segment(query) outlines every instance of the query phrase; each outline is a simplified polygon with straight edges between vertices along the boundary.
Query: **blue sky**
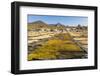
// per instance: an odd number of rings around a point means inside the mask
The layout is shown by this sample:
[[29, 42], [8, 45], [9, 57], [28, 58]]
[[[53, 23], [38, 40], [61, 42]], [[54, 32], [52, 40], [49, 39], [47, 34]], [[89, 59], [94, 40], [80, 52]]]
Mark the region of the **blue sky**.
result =
[[28, 15], [28, 23], [29, 23], [40, 20], [48, 24], [53, 24], [60, 23], [66, 25], [78, 25], [78, 24], [87, 26], [88, 22], [88, 17], [76, 16], [60, 16], [46, 15]]

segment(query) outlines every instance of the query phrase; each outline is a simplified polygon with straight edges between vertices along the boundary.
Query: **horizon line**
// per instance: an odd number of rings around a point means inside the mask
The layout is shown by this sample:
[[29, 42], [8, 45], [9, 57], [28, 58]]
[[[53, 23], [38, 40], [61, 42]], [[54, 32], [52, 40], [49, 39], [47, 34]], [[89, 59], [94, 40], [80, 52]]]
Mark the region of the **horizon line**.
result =
[[[50, 25], [51, 24], [41, 20], [37, 20], [32, 22], [27, 22], [28, 24], [40, 21], [46, 24]], [[60, 24], [66, 26], [76, 26], [76, 24], [74, 25], [73, 23], [72, 25], [66, 24], [66, 25], [62, 23], [58, 22], [56, 23], [50, 23], [53, 24]], [[77, 27], [79, 25], [83, 26], [87, 26], [88, 25], [77, 24]]]

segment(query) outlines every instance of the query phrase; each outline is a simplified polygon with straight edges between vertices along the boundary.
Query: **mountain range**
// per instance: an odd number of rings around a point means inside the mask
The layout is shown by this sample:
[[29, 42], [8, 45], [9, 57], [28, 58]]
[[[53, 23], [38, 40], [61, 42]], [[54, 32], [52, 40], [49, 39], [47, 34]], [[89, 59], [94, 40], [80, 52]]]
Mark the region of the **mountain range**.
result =
[[66, 27], [64, 25], [60, 23], [54, 24], [48, 24], [40, 20], [34, 22], [28, 23], [28, 29], [30, 30], [40, 28], [45, 28], [56, 29], [54, 28], [61, 29]]

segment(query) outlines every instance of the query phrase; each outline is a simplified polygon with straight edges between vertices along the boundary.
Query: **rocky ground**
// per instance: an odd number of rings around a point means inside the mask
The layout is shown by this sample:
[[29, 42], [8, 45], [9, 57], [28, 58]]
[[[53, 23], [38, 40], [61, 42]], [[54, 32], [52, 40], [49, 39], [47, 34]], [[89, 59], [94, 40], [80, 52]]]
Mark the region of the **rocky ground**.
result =
[[29, 31], [28, 34], [28, 60], [40, 60], [55, 59], [70, 59], [83, 58], [87, 58], [87, 37], [86, 33], [82, 32], [74, 32], [70, 31], [62, 32], [35, 32]]

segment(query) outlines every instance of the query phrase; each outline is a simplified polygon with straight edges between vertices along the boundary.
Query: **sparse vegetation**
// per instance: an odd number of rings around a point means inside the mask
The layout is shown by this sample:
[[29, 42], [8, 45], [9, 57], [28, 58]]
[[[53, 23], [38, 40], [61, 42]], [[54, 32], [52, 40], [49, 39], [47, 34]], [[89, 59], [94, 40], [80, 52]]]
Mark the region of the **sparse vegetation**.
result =
[[[78, 52], [82, 51], [79, 46], [78, 46], [74, 43], [72, 42], [70, 37], [66, 34], [60, 34], [56, 35], [52, 38], [54, 39], [51, 39], [46, 42], [40, 47], [35, 50], [30, 54], [29, 53], [28, 60], [41, 59], [56, 59], [61, 57], [61, 52], [73, 52], [77, 51]], [[67, 55], [66, 56], [67, 58]]]
[[[29, 61], [36, 60], [40, 60], [55, 59], [66, 59], [79, 58], [83, 58], [86, 53], [87, 52], [84, 52], [81, 47], [77, 45], [77, 43], [81, 43], [82, 44], [86, 44], [87, 39], [83, 41], [84, 42], [79, 41], [81, 38], [87, 38], [87, 32], [82, 33], [84, 32], [83, 31], [87, 30], [87, 27], [81, 27], [81, 25], [79, 25], [76, 27], [68, 27], [67, 31], [65, 26], [60, 24], [61, 23], [54, 25], [50, 25], [50, 26], [47, 24], [43, 22], [39, 21], [36, 22], [28, 24], [28, 37], [29, 41], [28, 46], [29, 44], [28, 49], [28, 59]], [[72, 41], [75, 40], [78, 42], [76, 43], [77, 42]], [[69, 28], [69, 32], [68, 30]]]

